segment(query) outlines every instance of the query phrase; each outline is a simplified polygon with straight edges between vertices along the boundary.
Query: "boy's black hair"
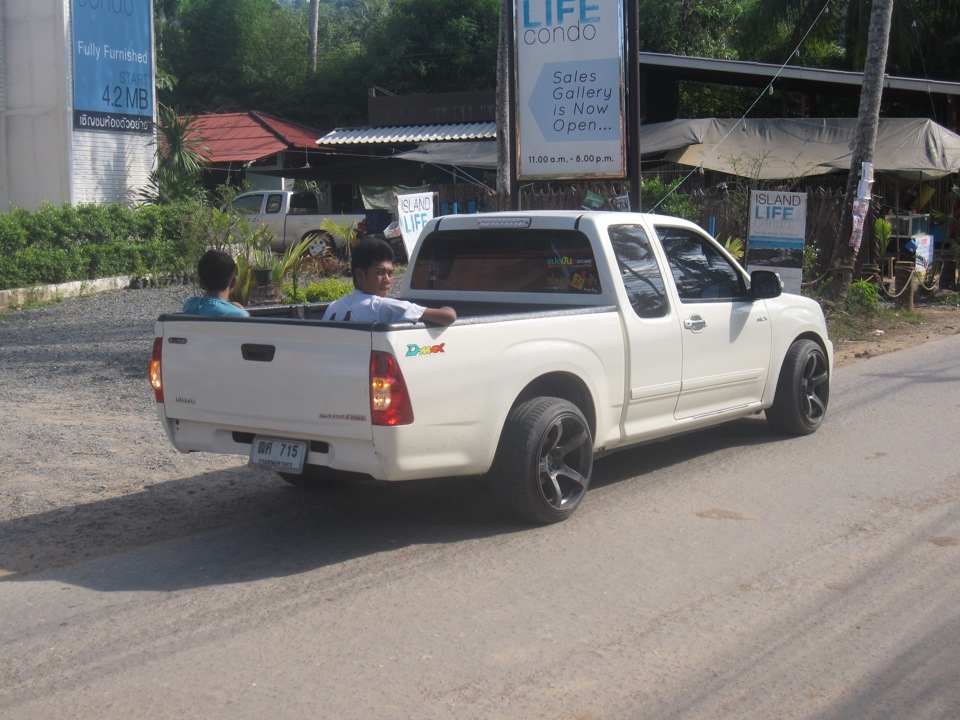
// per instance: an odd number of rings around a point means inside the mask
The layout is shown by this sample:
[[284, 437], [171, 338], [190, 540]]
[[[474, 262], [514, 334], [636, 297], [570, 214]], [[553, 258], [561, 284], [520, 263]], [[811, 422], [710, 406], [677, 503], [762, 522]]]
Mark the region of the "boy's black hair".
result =
[[198, 276], [201, 287], [209, 293], [221, 292], [229, 287], [231, 281], [238, 271], [237, 265], [233, 258], [223, 251], [211, 249], [202, 256], [198, 264]]
[[385, 240], [378, 238], [364, 238], [356, 243], [352, 250], [351, 261], [351, 271], [355, 287], [357, 286], [356, 272], [359, 268], [365, 271], [383, 261], [394, 262], [394, 253], [391, 247]]

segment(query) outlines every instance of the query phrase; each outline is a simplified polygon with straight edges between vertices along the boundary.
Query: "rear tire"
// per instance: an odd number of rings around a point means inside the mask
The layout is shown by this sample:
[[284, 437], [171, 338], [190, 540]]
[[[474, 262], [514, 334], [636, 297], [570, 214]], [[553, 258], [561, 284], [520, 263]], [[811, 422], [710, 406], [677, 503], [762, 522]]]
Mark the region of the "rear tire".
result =
[[307, 254], [314, 258], [319, 258], [328, 252], [336, 256], [336, 248], [332, 237], [329, 233], [321, 232], [315, 232], [308, 235], [312, 241], [307, 250]]
[[505, 424], [495, 462], [488, 479], [494, 493], [511, 514], [524, 521], [539, 524], [548, 524], [564, 520], [576, 510], [589, 486], [593, 461], [593, 440], [588, 423], [579, 409], [567, 400], [550, 397], [540, 397], [526, 401], [513, 408]]
[[829, 398], [830, 374], [827, 358], [822, 348], [815, 341], [804, 339], [793, 343], [786, 354], [781, 369], [773, 404], [765, 413], [769, 425], [776, 432], [797, 436], [808, 435], [816, 431], [823, 422]]

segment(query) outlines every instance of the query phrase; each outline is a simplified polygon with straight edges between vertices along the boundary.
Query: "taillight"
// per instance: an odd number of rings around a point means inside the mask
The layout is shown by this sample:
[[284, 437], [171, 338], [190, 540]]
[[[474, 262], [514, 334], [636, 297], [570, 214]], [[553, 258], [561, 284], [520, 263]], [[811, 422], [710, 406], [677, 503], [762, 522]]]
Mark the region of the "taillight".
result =
[[162, 382], [161, 363], [162, 337], [155, 337], [153, 346], [152, 357], [149, 364], [148, 375], [150, 384], [154, 391], [156, 403], [163, 403], [164, 401]]
[[373, 425], [391, 426], [411, 424], [413, 420], [413, 411], [408, 392], [399, 365], [392, 354], [373, 350], [370, 361], [370, 393], [371, 415]]

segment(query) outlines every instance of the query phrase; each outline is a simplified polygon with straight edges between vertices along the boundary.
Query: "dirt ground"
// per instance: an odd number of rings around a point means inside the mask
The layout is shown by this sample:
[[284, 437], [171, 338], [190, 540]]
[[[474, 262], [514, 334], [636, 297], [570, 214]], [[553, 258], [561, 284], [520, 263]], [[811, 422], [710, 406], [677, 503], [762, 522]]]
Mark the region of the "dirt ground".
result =
[[865, 340], [855, 341], [835, 342], [835, 367], [840, 367], [875, 356], [899, 350], [945, 336], [960, 333], [960, 306], [917, 306], [914, 312], [923, 318], [921, 322], [916, 324], [901, 322], [892, 325], [888, 322], [878, 322], [873, 336]]

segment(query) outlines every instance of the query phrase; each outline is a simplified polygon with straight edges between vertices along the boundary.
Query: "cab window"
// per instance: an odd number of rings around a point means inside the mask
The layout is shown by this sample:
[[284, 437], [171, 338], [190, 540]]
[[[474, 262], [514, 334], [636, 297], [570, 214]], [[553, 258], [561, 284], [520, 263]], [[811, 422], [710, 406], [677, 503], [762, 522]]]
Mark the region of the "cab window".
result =
[[231, 204], [232, 209], [239, 214], [259, 214], [263, 200], [263, 194], [255, 194], [253, 195], [248, 195], [235, 198]]
[[682, 302], [727, 301], [746, 298], [747, 290], [743, 275], [725, 255], [706, 237], [690, 229], [667, 226], [656, 226], [657, 230]]
[[270, 214], [274, 214], [280, 211], [282, 206], [282, 196], [278, 194], [271, 194], [267, 196], [266, 207], [266, 213]]
[[652, 250], [648, 236], [642, 227], [637, 225], [618, 225], [610, 227], [608, 231], [623, 283], [632, 308], [638, 316], [645, 319], [660, 318], [668, 314], [669, 309], [662, 272]]

